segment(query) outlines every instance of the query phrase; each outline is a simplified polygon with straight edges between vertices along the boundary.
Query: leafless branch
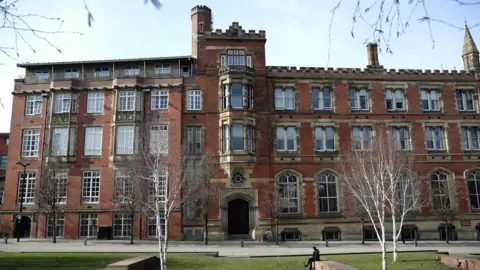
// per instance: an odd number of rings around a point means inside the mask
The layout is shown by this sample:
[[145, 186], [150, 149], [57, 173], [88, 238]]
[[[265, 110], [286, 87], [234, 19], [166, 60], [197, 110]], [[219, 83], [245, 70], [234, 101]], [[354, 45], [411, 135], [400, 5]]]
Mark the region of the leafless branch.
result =
[[[367, 26], [371, 30], [370, 34], [366, 37], [364, 43], [371, 42], [377, 42], [381, 51], [383, 47], [386, 52], [393, 54], [391, 47], [392, 36], [395, 35], [397, 39], [406, 34], [408, 28], [413, 24], [414, 14], [421, 14], [417, 19], [417, 23], [426, 23], [429, 33], [430, 40], [432, 44], [432, 48], [435, 47], [435, 42], [433, 30], [433, 24], [442, 24], [457, 30], [462, 30], [466, 27], [456, 25], [447, 19], [435, 17], [431, 17], [427, 4], [427, 0], [410, 0], [406, 1], [390, 0], [355, 0], [355, 4], [352, 10], [352, 18], [351, 37], [355, 38], [355, 29], [358, 23], [362, 23]], [[335, 16], [344, 0], [338, 0], [331, 11], [331, 17], [329, 27], [329, 44], [327, 66], [330, 60], [330, 55], [332, 24]], [[450, 0], [459, 6], [468, 6], [475, 8], [480, 5], [480, 1]], [[469, 28], [474, 28], [479, 26], [480, 22], [470, 24]], [[402, 12], [407, 12], [407, 16], [402, 16]], [[435, 4], [433, 0], [429, 3]]]
[[[16, 62], [20, 56], [20, 47], [22, 44], [27, 46], [32, 52], [36, 53], [32, 40], [36, 39], [47, 44], [62, 54], [62, 50], [49, 40], [49, 36], [59, 34], [82, 34], [78, 32], [66, 31], [62, 30], [64, 21], [60, 18], [51, 17], [33, 13], [22, 14], [16, 6], [21, 0], [15, 0], [11, 1], [7, 0], [2, 0], [0, 3], [0, 13], [2, 14], [0, 18], [0, 28], [13, 33], [14, 37], [13, 42], [15, 46], [11, 47], [0, 46], [0, 52]], [[53, 22], [55, 25], [50, 30], [50, 27], [43, 27], [33, 26], [35, 25], [40, 25], [29, 20], [29, 19], [40, 19], [44, 22]], [[29, 35], [34, 36], [31, 40]]]

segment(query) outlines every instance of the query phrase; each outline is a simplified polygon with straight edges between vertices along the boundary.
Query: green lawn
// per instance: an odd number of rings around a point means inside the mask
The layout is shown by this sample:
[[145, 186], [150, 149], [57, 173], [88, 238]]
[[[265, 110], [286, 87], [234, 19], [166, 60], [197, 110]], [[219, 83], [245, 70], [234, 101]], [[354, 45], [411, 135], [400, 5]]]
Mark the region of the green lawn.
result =
[[[30, 270], [43, 269], [56, 269], [69, 270], [92, 269], [100, 269], [104, 267], [108, 264], [122, 259], [136, 256], [135, 254], [95, 253], [85, 253], [81, 254], [73, 253], [0, 253], [0, 269], [5, 270], [13, 270], [26, 269]], [[221, 270], [225, 269], [232, 270], [285, 270], [306, 269], [302, 267], [306, 258], [300, 257], [248, 259], [246, 258], [216, 258], [208, 256], [183, 254], [173, 254], [169, 256], [169, 270], [184, 270], [188, 269], [203, 270]], [[394, 263], [389, 261], [389, 270], [411, 270], [415, 269], [442, 270], [446, 269], [439, 262], [435, 261], [436, 254], [407, 253], [399, 254], [400, 262]], [[380, 255], [341, 255], [337, 256], [326, 256], [321, 258], [327, 260], [333, 260], [353, 265], [361, 269], [371, 270], [380, 269]]]

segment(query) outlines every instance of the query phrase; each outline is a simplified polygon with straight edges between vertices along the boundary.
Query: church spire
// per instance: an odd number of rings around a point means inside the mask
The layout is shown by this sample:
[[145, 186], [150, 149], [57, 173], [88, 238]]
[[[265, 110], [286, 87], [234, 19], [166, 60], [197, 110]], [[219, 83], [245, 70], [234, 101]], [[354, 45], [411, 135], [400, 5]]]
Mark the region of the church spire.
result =
[[469, 71], [471, 70], [480, 69], [479, 56], [479, 52], [477, 48], [469, 29], [467, 25], [465, 25], [465, 33], [463, 45], [463, 49], [462, 56], [465, 70]]

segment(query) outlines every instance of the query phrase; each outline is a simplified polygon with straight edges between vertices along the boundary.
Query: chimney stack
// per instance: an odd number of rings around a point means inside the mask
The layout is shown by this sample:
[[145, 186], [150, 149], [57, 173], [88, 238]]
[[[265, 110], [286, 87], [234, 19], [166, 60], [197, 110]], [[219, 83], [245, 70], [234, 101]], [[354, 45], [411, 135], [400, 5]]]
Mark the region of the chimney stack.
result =
[[368, 67], [378, 67], [380, 66], [378, 56], [378, 45], [375, 43], [368, 43], [367, 46], [368, 65]]

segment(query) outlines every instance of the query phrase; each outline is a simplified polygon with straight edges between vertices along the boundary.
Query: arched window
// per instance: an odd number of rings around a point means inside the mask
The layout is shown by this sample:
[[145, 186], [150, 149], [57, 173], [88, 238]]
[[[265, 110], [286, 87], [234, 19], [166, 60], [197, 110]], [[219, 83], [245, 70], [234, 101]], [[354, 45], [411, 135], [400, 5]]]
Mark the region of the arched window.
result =
[[236, 172], [234, 173], [233, 173], [231, 178], [232, 184], [236, 185], [240, 185], [244, 183], [245, 182], [245, 178], [243, 174], [240, 172]]
[[293, 213], [299, 213], [299, 203], [298, 180], [296, 176], [288, 172], [281, 174], [278, 182], [279, 198], [279, 203], [280, 203], [279, 207], [280, 213], [290, 214]]
[[329, 172], [323, 172], [317, 176], [318, 194], [318, 198], [319, 212], [323, 213], [338, 212], [337, 183], [335, 175]]
[[480, 173], [479, 169], [474, 171], [470, 171], [468, 175], [468, 187], [470, 199], [471, 209], [480, 209]]
[[438, 210], [445, 210], [450, 209], [450, 192], [448, 184], [448, 177], [444, 172], [440, 171], [435, 171], [430, 175], [430, 179], [432, 195], [433, 209]]

